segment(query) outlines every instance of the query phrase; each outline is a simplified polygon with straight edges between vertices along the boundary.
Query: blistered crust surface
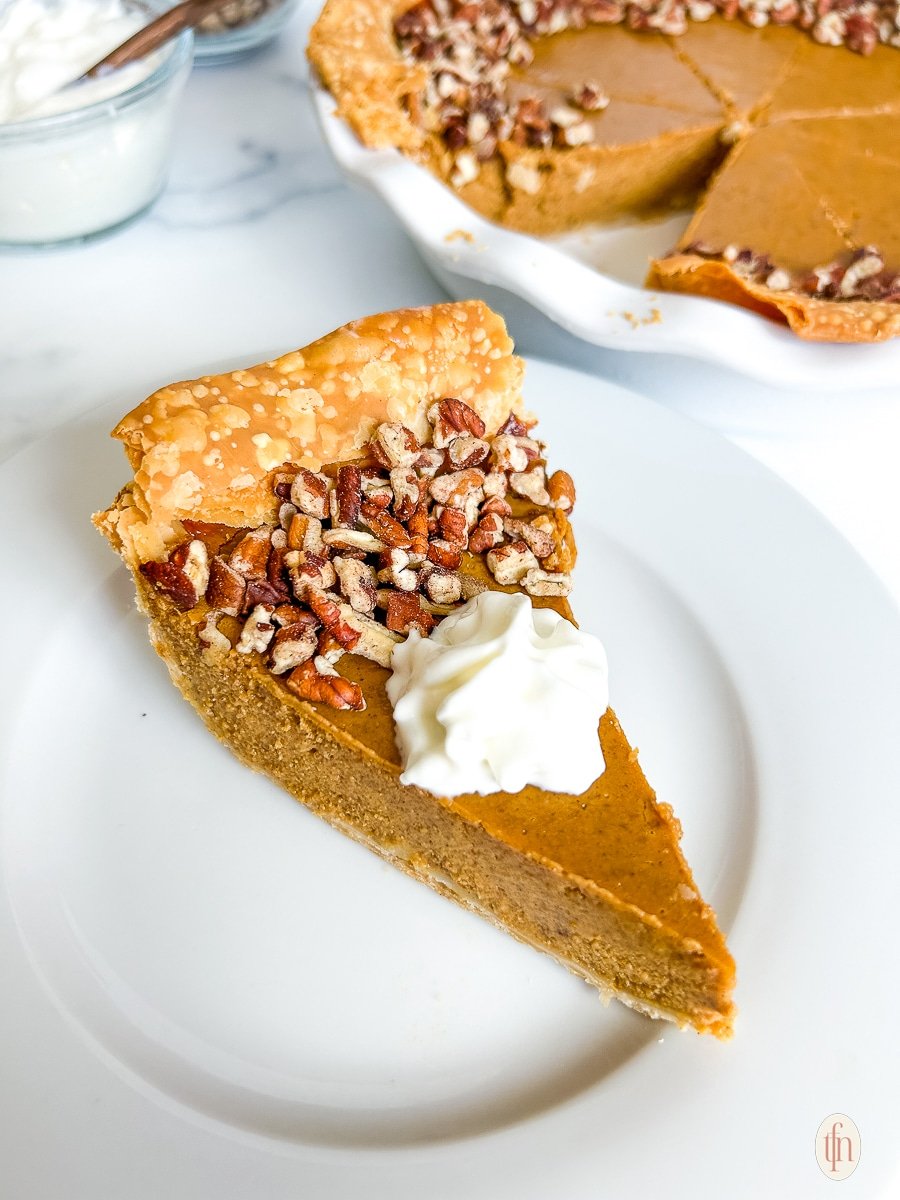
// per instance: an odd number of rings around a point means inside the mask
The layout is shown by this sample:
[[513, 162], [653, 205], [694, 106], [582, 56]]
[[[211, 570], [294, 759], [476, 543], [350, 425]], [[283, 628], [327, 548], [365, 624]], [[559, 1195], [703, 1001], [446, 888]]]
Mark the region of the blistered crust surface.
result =
[[141, 561], [159, 557], [174, 535], [173, 523], [185, 517], [236, 525], [258, 525], [273, 517], [275, 503], [269, 475], [287, 461], [313, 468], [357, 455], [381, 421], [399, 421], [423, 437], [427, 428], [427, 410], [435, 400], [452, 396], [463, 400], [480, 414], [489, 431], [495, 431], [513, 409], [521, 410], [522, 366], [501, 318], [481, 302], [472, 301], [380, 314], [355, 321], [304, 348], [250, 368], [171, 385], [156, 392], [123, 419], [112, 433], [124, 443], [135, 474], [127, 501], [108, 514], [125, 555]]
[[647, 287], [686, 293], [730, 302], [786, 323], [795, 334], [809, 340], [837, 342], [878, 342], [900, 335], [900, 305], [859, 300], [827, 301], [792, 291], [777, 292], [739, 276], [726, 263], [690, 254], [676, 254], [653, 263], [647, 278]]

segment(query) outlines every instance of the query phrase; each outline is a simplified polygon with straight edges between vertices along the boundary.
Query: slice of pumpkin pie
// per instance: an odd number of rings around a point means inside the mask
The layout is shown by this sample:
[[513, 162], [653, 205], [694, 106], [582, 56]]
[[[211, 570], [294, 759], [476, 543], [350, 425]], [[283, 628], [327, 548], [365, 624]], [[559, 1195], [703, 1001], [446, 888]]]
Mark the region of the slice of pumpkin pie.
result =
[[267, 774], [324, 819], [431, 887], [548, 954], [596, 987], [644, 1012], [726, 1038], [732, 1031], [734, 965], [712, 911], [702, 899], [679, 847], [680, 826], [668, 806], [658, 803], [607, 700], [605, 654], [596, 639], [576, 629], [567, 601], [576, 550], [569, 520], [576, 488], [564, 470], [548, 471], [544, 447], [521, 403], [522, 367], [500, 318], [479, 302], [389, 313], [356, 321], [302, 350], [253, 368], [163, 388], [122, 420], [113, 433], [126, 447], [135, 477], [95, 521], [131, 570], [153, 642], [179, 688], [210, 728], [243, 762]]

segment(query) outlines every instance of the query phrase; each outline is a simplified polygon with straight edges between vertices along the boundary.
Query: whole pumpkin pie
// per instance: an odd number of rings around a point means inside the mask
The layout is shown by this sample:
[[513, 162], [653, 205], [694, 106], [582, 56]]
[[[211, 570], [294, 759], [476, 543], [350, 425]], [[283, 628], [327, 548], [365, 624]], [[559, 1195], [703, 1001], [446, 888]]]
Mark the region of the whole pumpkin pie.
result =
[[[750, 1], [682, 4], [677, 0], [625, 5], [615, 0], [421, 0], [413, 5], [385, 0], [328, 0], [310, 36], [309, 56], [349, 122], [368, 146], [395, 146], [428, 166], [483, 216], [536, 235], [690, 207], [716, 214], [716, 241], [694, 235], [650, 266], [648, 285], [735, 302], [783, 322], [802, 337], [872, 342], [900, 334], [900, 194], [881, 168], [892, 125], [871, 118], [900, 116], [900, 8], [895, 0], [848, 0], [839, 6], [786, 3], [770, 9]], [[792, 192], [797, 174], [812, 183], [807, 154], [814, 135], [819, 163], [832, 176], [844, 170], [850, 146], [856, 145], [853, 180], [866, 240], [834, 221], [842, 236], [797, 262], [796, 242], [810, 242], [805, 227], [830, 205], [828, 187], [812, 196], [804, 185]], [[687, 264], [684, 250], [698, 242], [704, 251]], [[734, 182], [752, 171], [752, 185], [747, 195]]]
[[[577, 638], [567, 600], [576, 551], [569, 518], [575, 499], [575, 484], [564, 471], [547, 472], [546, 452], [521, 404], [522, 368], [500, 319], [478, 301], [384, 314], [354, 322], [304, 349], [249, 369], [163, 388], [122, 420], [114, 432], [127, 450], [135, 477], [95, 522], [130, 568], [153, 642], [182, 693], [212, 730], [244, 763], [264, 772], [320, 816], [419, 880], [551, 956], [596, 987], [644, 1012], [726, 1038], [732, 1031], [734, 965], [711, 909], [704, 903], [679, 846], [681, 828], [668, 805], [658, 802], [611, 708], [586, 730], [592, 753], [602, 752], [598, 773], [578, 794], [528, 783], [516, 790], [460, 791], [405, 783], [390, 699], [393, 656], [437, 643], [443, 630], [496, 593], [537, 621], [540, 612]], [[555, 745], [538, 749], [552, 767]], [[541, 723], [560, 714], [535, 710]]]

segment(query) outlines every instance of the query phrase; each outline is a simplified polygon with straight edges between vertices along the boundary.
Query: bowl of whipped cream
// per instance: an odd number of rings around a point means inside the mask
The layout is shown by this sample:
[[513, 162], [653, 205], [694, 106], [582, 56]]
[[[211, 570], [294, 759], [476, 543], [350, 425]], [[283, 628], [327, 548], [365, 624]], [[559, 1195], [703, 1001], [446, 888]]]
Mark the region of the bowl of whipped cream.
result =
[[178, 101], [192, 62], [193, 33], [189, 30], [138, 62], [82, 82], [75, 82], [87, 70], [168, 6], [165, 0], [8, 0], [0, 6], [0, 246], [38, 246], [83, 241], [123, 226], [151, 206], [165, 184]]

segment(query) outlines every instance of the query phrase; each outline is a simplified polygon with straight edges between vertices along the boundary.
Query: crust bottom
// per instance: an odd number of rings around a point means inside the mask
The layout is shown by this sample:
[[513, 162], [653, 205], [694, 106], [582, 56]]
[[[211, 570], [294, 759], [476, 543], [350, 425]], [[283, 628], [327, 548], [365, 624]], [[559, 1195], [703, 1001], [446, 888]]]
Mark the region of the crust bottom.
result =
[[867, 343], [883, 341], [900, 335], [900, 304], [881, 304], [865, 301], [828, 301], [806, 296], [797, 292], [775, 292], [760, 284], [741, 278], [726, 263], [689, 254], [676, 254], [652, 263], [646, 281], [647, 287], [716, 299], [740, 306], [787, 325], [798, 336], [812, 341]]

